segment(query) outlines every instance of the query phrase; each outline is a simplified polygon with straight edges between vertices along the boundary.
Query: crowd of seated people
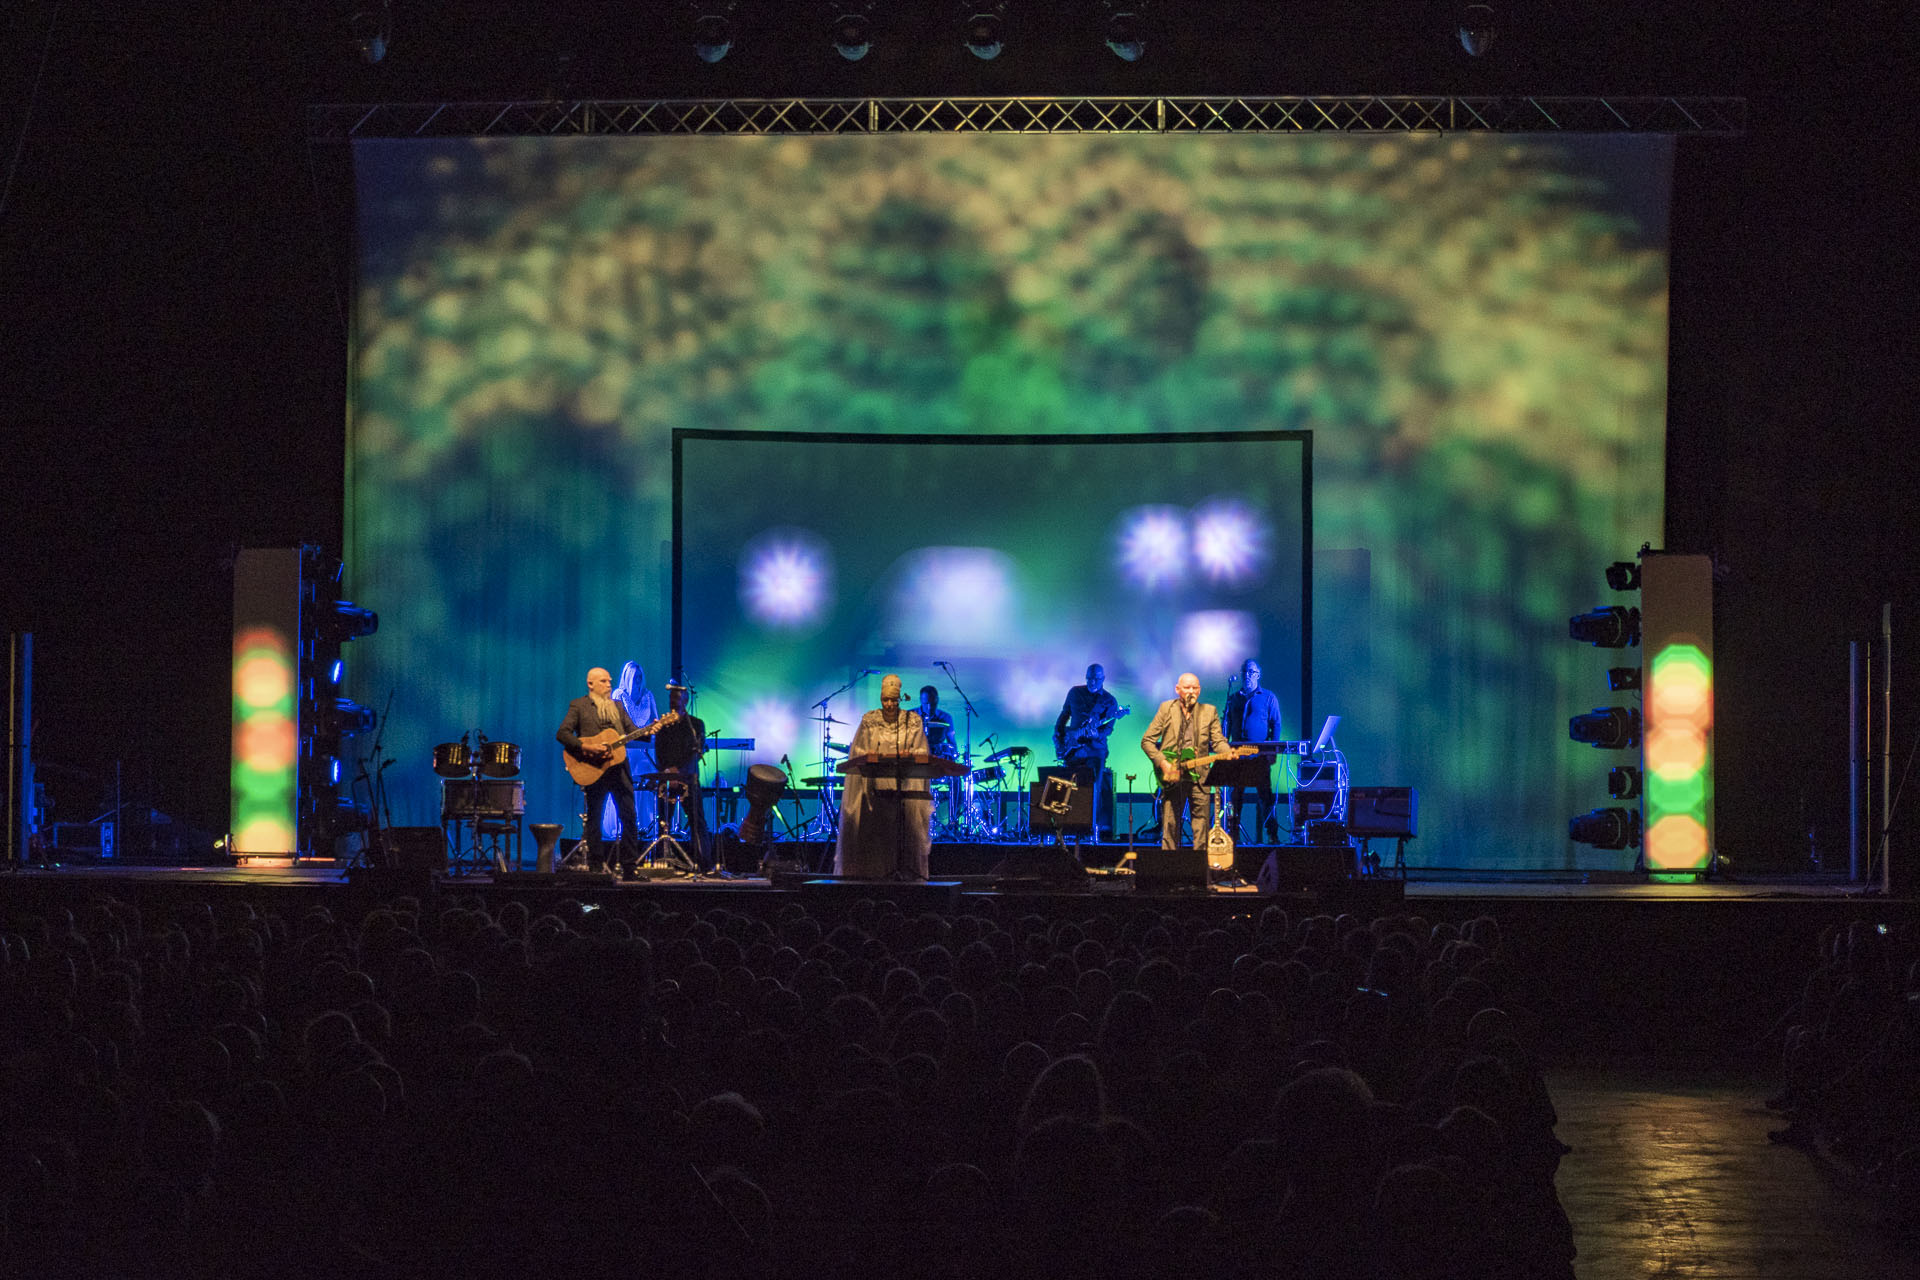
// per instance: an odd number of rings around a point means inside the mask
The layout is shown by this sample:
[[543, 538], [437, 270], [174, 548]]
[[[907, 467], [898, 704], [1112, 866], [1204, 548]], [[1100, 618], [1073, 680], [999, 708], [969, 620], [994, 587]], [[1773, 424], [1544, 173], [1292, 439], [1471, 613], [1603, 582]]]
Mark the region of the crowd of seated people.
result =
[[1784, 1021], [1784, 1089], [1767, 1104], [1788, 1114], [1787, 1124], [1768, 1135], [1775, 1141], [1821, 1148], [1860, 1173], [1881, 1190], [1898, 1218], [1913, 1226], [1920, 1218], [1920, 1090], [1920, 937], [1909, 922], [1889, 927], [1856, 920], [1844, 928], [1832, 927], [1819, 934], [1819, 962]]
[[403, 897], [363, 912], [310, 905], [285, 914], [264, 899], [139, 906], [109, 897], [0, 915], [0, 1270], [23, 1276], [678, 1276], [1519, 1278], [1572, 1276], [1572, 1234], [1554, 1191], [1554, 1112], [1531, 1053], [1527, 993], [1504, 959], [1497, 922], [1312, 915], [1269, 904], [1219, 922], [1129, 904], [1049, 921], [1013, 900], [982, 900], [956, 915], [917, 914], [873, 898], [830, 908], [777, 898], [696, 912], [645, 901], [539, 904], [452, 894], [429, 906]]

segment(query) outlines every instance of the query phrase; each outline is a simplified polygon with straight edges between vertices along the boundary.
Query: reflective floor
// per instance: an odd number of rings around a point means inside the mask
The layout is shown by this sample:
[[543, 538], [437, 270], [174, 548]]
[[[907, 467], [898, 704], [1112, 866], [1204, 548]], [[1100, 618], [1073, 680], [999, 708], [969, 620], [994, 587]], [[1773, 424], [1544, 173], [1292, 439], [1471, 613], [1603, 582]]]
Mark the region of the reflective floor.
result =
[[1557, 1180], [1560, 1198], [1574, 1226], [1579, 1280], [1642, 1280], [1649, 1277], [1805, 1280], [1873, 1280], [1920, 1277], [1920, 1249], [1899, 1243], [1879, 1224], [1876, 1206], [1856, 1187], [1808, 1152], [1768, 1142], [1766, 1132], [1781, 1121], [1761, 1105], [1771, 1086], [1765, 1075], [1615, 1069], [1558, 1070], [1547, 1077], [1559, 1117], [1558, 1136], [1575, 1150], [1563, 1159]]

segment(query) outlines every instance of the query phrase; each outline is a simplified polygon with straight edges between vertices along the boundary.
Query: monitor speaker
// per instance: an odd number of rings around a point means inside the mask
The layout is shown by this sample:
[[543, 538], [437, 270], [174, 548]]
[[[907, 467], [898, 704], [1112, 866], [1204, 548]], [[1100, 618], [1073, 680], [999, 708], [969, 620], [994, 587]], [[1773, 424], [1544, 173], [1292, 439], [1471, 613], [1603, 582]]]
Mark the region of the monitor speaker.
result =
[[1139, 849], [1136, 853], [1134, 887], [1137, 892], [1161, 893], [1176, 892], [1206, 892], [1210, 886], [1206, 850], [1193, 848], [1164, 849], [1153, 847]]
[[1278, 847], [1269, 853], [1256, 881], [1261, 893], [1288, 893], [1314, 890], [1351, 881], [1357, 873], [1356, 852], [1349, 845], [1289, 845]]

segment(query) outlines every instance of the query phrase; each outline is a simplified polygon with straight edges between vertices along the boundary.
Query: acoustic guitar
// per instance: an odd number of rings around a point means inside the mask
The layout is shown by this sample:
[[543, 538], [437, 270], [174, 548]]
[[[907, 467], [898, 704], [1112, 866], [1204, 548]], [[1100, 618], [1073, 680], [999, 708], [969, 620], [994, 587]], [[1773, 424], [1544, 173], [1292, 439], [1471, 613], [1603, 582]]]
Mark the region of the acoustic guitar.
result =
[[650, 736], [683, 717], [679, 711], [671, 711], [625, 735], [612, 728], [607, 728], [592, 736], [581, 739], [581, 749], [595, 751], [611, 750], [611, 754], [596, 761], [563, 746], [563, 758], [567, 771], [578, 785], [588, 788], [601, 779], [607, 770], [625, 762], [627, 758], [625, 743]]

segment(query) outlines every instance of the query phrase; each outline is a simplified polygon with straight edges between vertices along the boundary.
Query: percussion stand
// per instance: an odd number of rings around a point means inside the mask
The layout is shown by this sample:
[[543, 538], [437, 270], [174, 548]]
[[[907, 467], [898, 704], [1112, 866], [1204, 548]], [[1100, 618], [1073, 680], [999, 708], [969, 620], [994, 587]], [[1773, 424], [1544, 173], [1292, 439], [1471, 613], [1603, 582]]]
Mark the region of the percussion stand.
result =
[[673, 781], [656, 781], [653, 785], [656, 801], [657, 835], [639, 854], [638, 865], [654, 865], [661, 862], [675, 870], [696, 875], [700, 869], [672, 833], [671, 805], [684, 805], [686, 794], [684, 787], [676, 793]]

